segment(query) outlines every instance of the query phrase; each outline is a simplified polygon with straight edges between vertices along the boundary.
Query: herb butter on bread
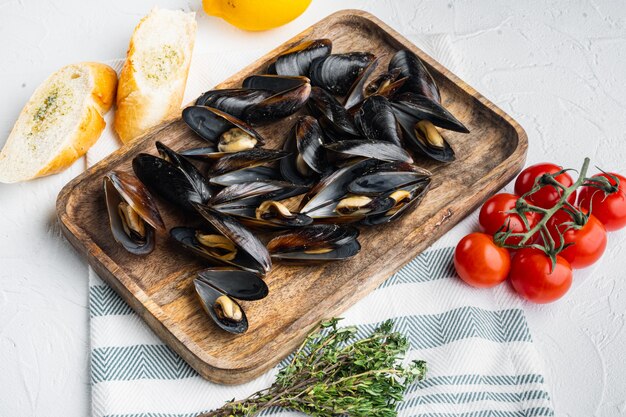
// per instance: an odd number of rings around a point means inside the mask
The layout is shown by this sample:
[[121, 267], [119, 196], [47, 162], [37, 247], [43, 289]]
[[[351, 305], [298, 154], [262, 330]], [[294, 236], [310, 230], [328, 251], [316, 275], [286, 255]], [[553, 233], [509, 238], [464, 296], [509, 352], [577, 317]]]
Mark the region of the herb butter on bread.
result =
[[13, 183], [56, 173], [66, 168], [83, 155], [97, 140], [106, 124], [102, 116], [111, 108], [115, 96], [117, 76], [113, 69], [103, 64], [95, 63], [79, 63], [64, 67], [52, 75], [37, 88], [20, 114], [0, 154], [0, 182]]
[[196, 29], [195, 13], [154, 8], [150, 14], [143, 18], [135, 29], [131, 39], [126, 61], [121, 72], [117, 95], [117, 107], [114, 123], [114, 128], [121, 140], [125, 143], [141, 135], [152, 127], [171, 117], [179, 115], [183, 97], [195, 39]]

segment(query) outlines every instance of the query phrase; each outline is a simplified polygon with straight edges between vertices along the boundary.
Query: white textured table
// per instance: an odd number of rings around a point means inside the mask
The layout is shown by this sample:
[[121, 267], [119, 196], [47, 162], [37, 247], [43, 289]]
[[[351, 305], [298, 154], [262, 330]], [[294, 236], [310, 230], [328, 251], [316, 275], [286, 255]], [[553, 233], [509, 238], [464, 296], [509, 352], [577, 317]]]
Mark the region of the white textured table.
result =
[[[522, 123], [530, 138], [529, 162], [552, 161], [577, 168], [585, 155], [604, 169], [626, 171], [626, 10], [622, 0], [589, 2], [557, 1], [498, 2], [476, 1], [414, 1], [382, 0], [360, 1], [315, 0], [309, 10], [295, 22], [273, 31], [253, 34], [242, 32], [200, 12], [196, 52], [261, 48], [268, 50], [331, 12], [343, 8], [361, 8], [371, 11], [409, 38], [424, 34], [449, 34], [457, 53], [458, 75]], [[0, 186], [0, 416], [45, 416], [83, 417], [89, 414], [87, 266], [60, 235], [54, 212], [55, 191], [83, 169], [80, 162], [62, 175], [20, 185]], [[535, 341], [543, 358], [557, 416], [626, 416], [625, 301], [626, 273], [626, 232], [611, 233], [608, 251], [602, 263], [592, 271], [577, 272], [573, 288], [562, 302], [542, 307], [525, 305]], [[0, 145], [5, 139], [22, 106], [42, 79], [65, 64], [86, 60], [103, 61], [123, 56], [134, 25], [155, 4], [171, 8], [197, 9], [200, 1], [110, 0], [102, 1], [0, 0], [0, 96], [3, 102], [0, 118]]]

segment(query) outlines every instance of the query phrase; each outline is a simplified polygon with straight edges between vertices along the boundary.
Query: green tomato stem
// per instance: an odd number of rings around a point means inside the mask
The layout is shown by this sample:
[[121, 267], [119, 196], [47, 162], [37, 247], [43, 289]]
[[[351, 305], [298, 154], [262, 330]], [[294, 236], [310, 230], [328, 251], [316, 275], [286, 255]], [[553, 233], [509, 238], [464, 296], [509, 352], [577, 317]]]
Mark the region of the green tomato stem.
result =
[[[509, 212], [513, 214], [518, 214], [528, 229], [529, 225], [524, 212], [533, 212], [543, 214], [538, 223], [525, 233], [520, 233], [498, 232], [494, 239], [498, 245], [506, 248], [515, 249], [519, 249], [527, 247], [540, 248], [556, 262], [556, 254], [563, 248], [562, 244], [557, 248], [553, 239], [547, 229], [547, 224], [551, 217], [565, 206], [576, 213], [581, 213], [580, 210], [570, 203], [568, 199], [574, 192], [588, 180], [586, 177], [590, 162], [590, 158], [585, 158], [577, 180], [571, 186], [567, 187], [556, 181], [552, 175], [540, 177], [536, 180], [535, 184], [531, 190], [519, 198], [525, 201], [523, 213], [517, 207]], [[524, 198], [547, 185], [552, 185], [562, 190], [561, 196], [556, 204], [552, 207], [547, 209], [528, 203]], [[526, 244], [530, 239], [538, 233], [542, 235], [547, 246], [543, 246], [536, 244]], [[508, 244], [504, 242], [510, 238], [521, 238], [519, 244]]]

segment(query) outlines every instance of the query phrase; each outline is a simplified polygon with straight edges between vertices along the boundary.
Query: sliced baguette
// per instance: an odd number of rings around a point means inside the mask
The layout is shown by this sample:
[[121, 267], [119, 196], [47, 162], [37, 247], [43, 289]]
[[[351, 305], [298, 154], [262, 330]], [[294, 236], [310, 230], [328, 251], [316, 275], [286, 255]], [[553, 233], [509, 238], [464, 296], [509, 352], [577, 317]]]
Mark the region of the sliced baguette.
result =
[[116, 72], [107, 65], [96, 63], [79, 63], [64, 67], [52, 75], [37, 88], [20, 114], [0, 154], [0, 182], [11, 183], [28, 180], [58, 172], [66, 168], [83, 155], [97, 140], [106, 124], [102, 116], [111, 108], [115, 95], [117, 79]]
[[155, 8], [139, 22], [132, 36], [126, 60], [120, 75], [117, 96], [117, 107], [114, 123], [114, 129], [124, 143], [136, 138], [150, 128], [171, 117], [178, 115], [182, 102], [195, 39], [196, 29], [195, 13], [190, 13]]

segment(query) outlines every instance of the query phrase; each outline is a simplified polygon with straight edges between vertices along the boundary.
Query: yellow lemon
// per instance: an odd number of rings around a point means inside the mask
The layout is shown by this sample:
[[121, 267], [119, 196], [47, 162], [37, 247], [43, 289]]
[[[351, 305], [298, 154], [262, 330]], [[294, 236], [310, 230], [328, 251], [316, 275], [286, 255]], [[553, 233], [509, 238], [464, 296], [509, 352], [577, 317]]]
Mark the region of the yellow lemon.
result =
[[257, 31], [271, 29], [285, 24], [291, 21], [304, 12], [311, 2], [311, 0], [203, 0], [203, 9], [209, 15], [222, 18], [231, 24], [241, 29], [252, 31]]

